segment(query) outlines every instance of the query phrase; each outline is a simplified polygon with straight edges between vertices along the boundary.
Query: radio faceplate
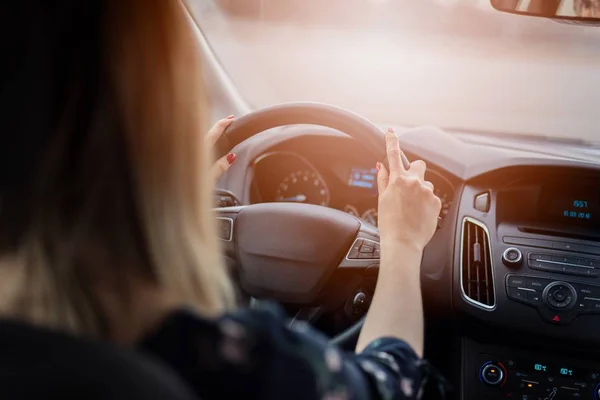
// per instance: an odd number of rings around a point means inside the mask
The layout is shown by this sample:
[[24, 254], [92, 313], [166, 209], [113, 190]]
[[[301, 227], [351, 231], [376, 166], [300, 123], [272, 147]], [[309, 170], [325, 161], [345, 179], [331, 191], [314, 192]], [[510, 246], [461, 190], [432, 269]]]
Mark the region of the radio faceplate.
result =
[[586, 314], [600, 314], [600, 287], [586, 283], [556, 280], [544, 277], [520, 274], [507, 274], [505, 282], [505, 288], [509, 299], [534, 307], [545, 321], [553, 324], [562, 325], [568, 324], [579, 315]]

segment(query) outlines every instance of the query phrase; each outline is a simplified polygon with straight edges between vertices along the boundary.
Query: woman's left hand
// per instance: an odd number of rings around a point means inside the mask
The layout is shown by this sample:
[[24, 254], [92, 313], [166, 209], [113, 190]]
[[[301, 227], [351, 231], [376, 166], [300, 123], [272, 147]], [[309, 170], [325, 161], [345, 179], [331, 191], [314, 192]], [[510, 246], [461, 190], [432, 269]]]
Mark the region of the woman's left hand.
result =
[[[210, 129], [205, 139], [207, 146], [212, 147], [217, 141], [229, 125], [234, 121], [235, 117], [233, 115], [220, 120]], [[211, 174], [215, 183], [226, 171], [227, 171], [235, 159], [235, 153], [229, 153], [215, 162], [211, 169]]]

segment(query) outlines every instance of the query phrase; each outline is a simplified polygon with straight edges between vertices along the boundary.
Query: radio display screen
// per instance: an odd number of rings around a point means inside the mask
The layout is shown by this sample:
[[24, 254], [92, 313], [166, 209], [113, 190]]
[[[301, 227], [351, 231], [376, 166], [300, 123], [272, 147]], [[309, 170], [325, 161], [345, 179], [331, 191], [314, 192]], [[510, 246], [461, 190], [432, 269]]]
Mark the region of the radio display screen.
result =
[[583, 225], [596, 225], [600, 220], [600, 191], [592, 191], [587, 188], [569, 188], [553, 187], [551, 188], [546, 188], [540, 193], [539, 210], [543, 215], [545, 220], [562, 223], [573, 223]]

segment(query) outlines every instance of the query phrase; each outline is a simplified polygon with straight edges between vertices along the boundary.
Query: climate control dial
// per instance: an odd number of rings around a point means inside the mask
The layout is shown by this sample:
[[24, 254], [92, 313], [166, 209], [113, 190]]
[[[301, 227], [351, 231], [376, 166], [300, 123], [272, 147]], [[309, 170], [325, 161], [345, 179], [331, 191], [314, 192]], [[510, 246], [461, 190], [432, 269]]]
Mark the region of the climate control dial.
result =
[[506, 376], [506, 372], [503, 366], [495, 363], [490, 362], [483, 365], [481, 369], [480, 376], [481, 381], [487, 385], [492, 386], [498, 386], [502, 384]]

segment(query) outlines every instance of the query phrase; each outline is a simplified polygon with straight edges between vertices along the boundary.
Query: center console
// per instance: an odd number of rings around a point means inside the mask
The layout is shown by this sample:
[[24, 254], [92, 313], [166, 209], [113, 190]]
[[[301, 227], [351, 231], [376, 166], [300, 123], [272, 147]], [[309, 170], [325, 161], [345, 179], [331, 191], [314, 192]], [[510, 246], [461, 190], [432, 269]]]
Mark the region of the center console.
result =
[[[495, 342], [487, 343], [468, 336], [463, 337], [462, 399], [511, 399], [528, 400], [583, 399], [600, 400], [600, 357], [594, 356], [600, 349], [600, 180], [581, 178], [581, 174], [564, 173], [546, 177], [524, 175], [494, 190], [484, 185], [473, 184], [465, 187], [460, 205], [456, 263], [459, 267], [455, 275], [457, 283], [457, 308], [494, 332], [510, 331], [510, 345], [500, 336]], [[533, 337], [541, 338], [535, 350], [528, 345]], [[574, 356], [570, 352], [588, 348], [587, 354]]]
[[465, 391], [464, 399], [491, 399], [546, 400], [579, 399], [600, 400], [600, 364], [571, 358], [557, 357], [552, 351], [537, 352], [511, 347], [505, 347], [481, 344], [470, 340], [463, 340], [463, 382], [465, 386]]

